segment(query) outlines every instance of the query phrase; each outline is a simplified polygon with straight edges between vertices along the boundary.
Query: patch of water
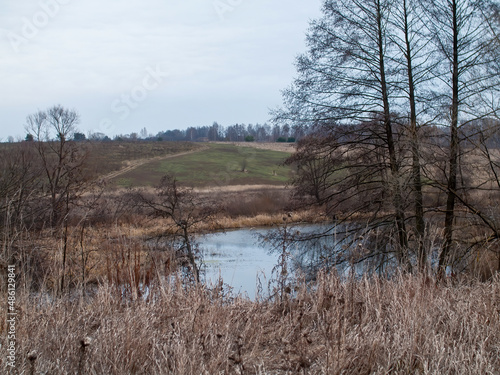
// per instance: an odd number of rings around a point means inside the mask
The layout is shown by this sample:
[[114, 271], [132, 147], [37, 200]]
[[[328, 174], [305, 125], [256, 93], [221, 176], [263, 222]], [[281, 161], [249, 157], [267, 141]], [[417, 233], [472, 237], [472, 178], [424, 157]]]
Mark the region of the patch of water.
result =
[[228, 231], [224, 233], [216, 233], [204, 236], [200, 241], [201, 248], [203, 249], [203, 264], [202, 269], [207, 285], [215, 285], [221, 277], [223, 282], [233, 288], [233, 292], [236, 294], [240, 293], [245, 294], [251, 299], [255, 298], [259, 278], [262, 285], [266, 290], [268, 281], [271, 277], [272, 271], [277, 262], [278, 254], [270, 253], [270, 248], [263, 247], [259, 245], [259, 235], [264, 235], [269, 232], [269, 229], [240, 229], [233, 231]]
[[[277, 229], [263, 228], [256, 229], [240, 229], [223, 233], [216, 233], [207, 235], [199, 239], [200, 247], [203, 252], [203, 259], [202, 270], [207, 286], [216, 285], [221, 278], [223, 283], [230, 286], [234, 294], [246, 294], [249, 298], [254, 299], [259, 285], [265, 295], [269, 290], [269, 281], [276, 278], [276, 274], [271, 273], [280, 259], [280, 253], [271, 247], [271, 243], [263, 241], [263, 237], [271, 236]], [[326, 224], [312, 224], [289, 226], [289, 236], [299, 238], [316, 233], [321, 233], [321, 237], [314, 236], [306, 241], [298, 241], [290, 244], [287, 248], [288, 253], [287, 264], [288, 271], [294, 273], [298, 270], [305, 277], [313, 277], [320, 268], [335, 269], [342, 278], [351, 276], [360, 277], [368, 272], [391, 273], [390, 268], [393, 261], [383, 253], [350, 263], [349, 255], [363, 250], [365, 244], [362, 239], [352, 242], [343, 242], [342, 227], [334, 229]]]

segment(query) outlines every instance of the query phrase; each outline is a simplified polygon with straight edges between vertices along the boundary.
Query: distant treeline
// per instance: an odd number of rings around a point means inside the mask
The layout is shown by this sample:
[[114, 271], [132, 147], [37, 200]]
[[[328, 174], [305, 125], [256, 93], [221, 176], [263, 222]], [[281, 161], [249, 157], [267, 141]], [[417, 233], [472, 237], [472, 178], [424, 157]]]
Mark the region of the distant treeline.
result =
[[[97, 141], [134, 141], [138, 140], [161, 141], [186, 141], [199, 142], [216, 141], [239, 142], [294, 142], [299, 141], [306, 136], [313, 134], [317, 137], [321, 130], [312, 126], [298, 126], [259, 124], [236, 124], [225, 127], [215, 122], [210, 126], [190, 127], [184, 130], [178, 129], [162, 131], [155, 135], [151, 134], [144, 128], [138, 133], [116, 135], [113, 139], [102, 133], [90, 133], [87, 137], [82, 133], [74, 133], [74, 140], [79, 141], [87, 139]], [[460, 127], [460, 134], [462, 138], [472, 142], [477, 139], [484, 129], [494, 128], [493, 123], [498, 123], [496, 119], [489, 118], [472, 121]], [[442, 146], [447, 145], [446, 135], [448, 131], [446, 127], [433, 125], [427, 125], [421, 130]], [[347, 125], [343, 124], [331, 125], [337, 128], [349, 128], [351, 132], [356, 128], [364, 128], [366, 123]], [[500, 147], [500, 134], [488, 138], [487, 142], [490, 147]], [[395, 127], [403, 126], [395, 120]]]
[[[143, 139], [145, 140], [168, 141], [196, 141], [200, 142], [207, 141], [252, 142], [294, 142], [304, 137], [307, 133], [307, 129], [299, 126], [278, 125], [258, 124], [236, 124], [225, 127], [215, 122], [210, 126], [206, 126], [190, 127], [184, 130], [178, 129], [161, 131], [155, 135], [149, 134], [144, 127], [139, 133], [123, 134], [115, 136], [113, 140], [122, 141]], [[92, 133], [87, 137], [92, 140], [111, 141], [112, 139], [102, 133]], [[86, 137], [81, 133], [75, 133], [75, 140], [82, 140]]]

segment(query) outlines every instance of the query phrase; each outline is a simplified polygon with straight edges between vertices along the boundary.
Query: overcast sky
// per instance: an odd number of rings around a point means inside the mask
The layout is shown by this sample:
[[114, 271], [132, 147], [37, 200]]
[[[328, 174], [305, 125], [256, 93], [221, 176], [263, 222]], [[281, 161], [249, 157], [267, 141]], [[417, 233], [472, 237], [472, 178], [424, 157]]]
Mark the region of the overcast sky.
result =
[[79, 111], [81, 118], [79, 129], [83, 132], [101, 132], [111, 136], [139, 131], [144, 127], [152, 134], [169, 129], [208, 125], [215, 121], [225, 126], [237, 123], [262, 123], [269, 120], [269, 109], [281, 105], [280, 91], [290, 84], [295, 74], [294, 61], [296, 55], [305, 51], [305, 35], [309, 20], [320, 16], [321, 0], [84, 0], [3, 0], [0, 9], [0, 88], [0, 140], [5, 141], [8, 136], [25, 137], [24, 123], [27, 115], [56, 104]]

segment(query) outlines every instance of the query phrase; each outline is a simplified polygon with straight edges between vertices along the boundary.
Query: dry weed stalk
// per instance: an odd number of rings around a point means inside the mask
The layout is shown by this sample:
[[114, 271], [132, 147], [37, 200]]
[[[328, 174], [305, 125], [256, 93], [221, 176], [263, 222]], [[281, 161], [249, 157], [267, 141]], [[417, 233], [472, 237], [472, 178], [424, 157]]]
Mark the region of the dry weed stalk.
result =
[[[250, 301], [236, 296], [224, 297], [219, 290], [208, 290], [198, 285], [183, 285], [178, 279], [151, 286], [148, 298], [130, 299], [108, 285], [100, 285], [94, 297], [57, 300], [46, 302], [24, 295], [18, 301], [21, 314], [18, 327], [19, 353], [25, 353], [34, 346], [38, 349], [37, 372], [56, 374], [73, 373], [76, 367], [90, 373], [125, 374], [230, 374], [234, 373], [257, 374], [334, 374], [385, 373], [406, 374], [497, 374], [500, 370], [500, 276], [487, 283], [472, 282], [438, 286], [430, 279], [418, 276], [402, 276], [389, 280], [375, 278], [344, 281], [334, 275], [320, 274], [315, 285], [298, 284], [284, 311], [279, 299]], [[92, 345], [81, 351], [80, 337], [93, 337]], [[29, 369], [29, 358], [19, 358], [19, 366]]]

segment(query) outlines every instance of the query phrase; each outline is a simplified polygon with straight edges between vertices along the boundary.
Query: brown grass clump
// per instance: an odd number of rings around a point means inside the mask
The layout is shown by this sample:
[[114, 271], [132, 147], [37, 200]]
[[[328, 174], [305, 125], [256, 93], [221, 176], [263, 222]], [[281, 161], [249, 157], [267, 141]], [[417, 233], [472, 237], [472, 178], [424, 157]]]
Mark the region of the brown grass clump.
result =
[[[432, 280], [415, 276], [396, 277], [392, 280], [370, 279], [343, 281], [333, 275], [320, 275], [315, 285], [297, 285], [294, 297], [287, 296], [273, 300], [260, 299], [254, 302], [236, 297], [226, 297], [220, 287], [210, 291], [200, 287], [187, 286], [178, 281], [154, 286], [147, 298], [123, 298], [117, 290], [102, 284], [92, 298], [50, 300], [41, 296], [36, 297], [18, 296], [19, 320], [17, 326], [18, 372], [26, 372], [34, 366], [37, 373], [64, 374], [75, 373], [104, 374], [406, 374], [499, 374], [500, 367], [500, 277], [485, 283], [476, 282], [437, 286]], [[36, 351], [36, 359], [27, 355]]]
[[217, 144], [225, 144], [225, 145], [229, 144], [240, 147], [248, 147], [267, 150], [287, 152], [291, 153], [295, 151], [296, 143], [266, 142], [210, 142]]
[[[218, 220], [219, 224], [226, 229], [261, 227], [270, 227], [283, 224], [284, 213], [276, 213], [274, 214], [259, 214], [253, 217], [243, 216], [233, 217], [235, 218], [227, 217], [223, 217]], [[330, 219], [325, 216], [320, 216], [314, 208], [309, 210], [298, 211], [291, 214], [291, 218], [287, 218], [287, 223], [318, 223], [325, 222]]]

